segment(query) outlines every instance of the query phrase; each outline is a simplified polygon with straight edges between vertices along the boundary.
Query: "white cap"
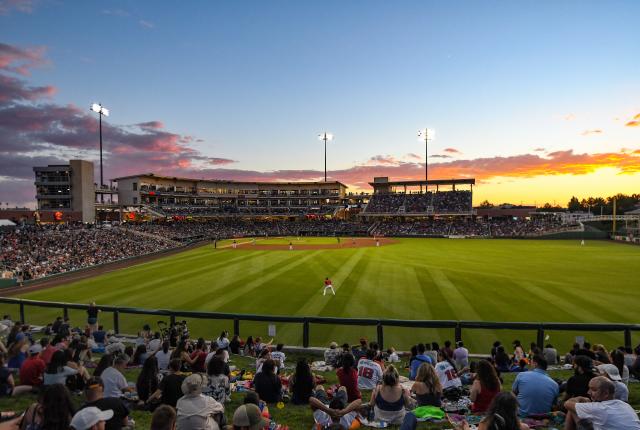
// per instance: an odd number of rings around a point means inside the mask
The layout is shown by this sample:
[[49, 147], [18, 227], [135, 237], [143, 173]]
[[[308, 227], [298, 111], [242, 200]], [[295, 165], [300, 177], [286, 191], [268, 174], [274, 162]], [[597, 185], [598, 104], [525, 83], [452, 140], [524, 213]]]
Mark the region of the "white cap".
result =
[[107, 421], [113, 417], [113, 410], [108, 410], [102, 411], [96, 407], [87, 407], [77, 412], [73, 417], [70, 424], [71, 427], [76, 430], [87, 430], [96, 424], [101, 421]]
[[28, 352], [30, 354], [38, 354], [42, 352], [42, 346], [39, 344], [37, 343], [30, 346]]
[[619, 372], [618, 368], [615, 365], [611, 364], [602, 364], [597, 366], [598, 371], [602, 374], [606, 374], [611, 380], [616, 381], [621, 381], [622, 379]]

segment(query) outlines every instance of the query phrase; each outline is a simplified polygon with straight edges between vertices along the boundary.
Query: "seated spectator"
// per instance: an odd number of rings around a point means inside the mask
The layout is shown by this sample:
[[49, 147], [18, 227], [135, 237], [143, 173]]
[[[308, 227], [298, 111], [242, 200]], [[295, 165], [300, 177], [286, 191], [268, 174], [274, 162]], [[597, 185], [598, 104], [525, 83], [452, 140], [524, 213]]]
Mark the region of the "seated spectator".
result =
[[437, 350], [433, 350], [432, 344], [428, 343], [425, 343], [425, 353], [423, 353], [431, 359], [431, 364], [433, 365], [438, 362], [437, 361]]
[[411, 393], [415, 396], [416, 406], [431, 406], [440, 407], [441, 405], [442, 393], [442, 387], [433, 367], [430, 363], [422, 363], [418, 369], [415, 381], [411, 388]]
[[28, 349], [29, 357], [24, 362], [20, 369], [20, 380], [22, 384], [37, 387], [41, 386], [43, 383], [46, 366], [45, 362], [40, 358], [40, 354], [42, 351], [42, 346], [39, 344], [34, 344]]
[[149, 355], [147, 352], [147, 347], [143, 344], [137, 346], [129, 364], [129, 366], [142, 366]]
[[521, 359], [526, 359], [526, 356], [524, 350], [520, 341], [518, 340], [514, 340], [512, 344], [514, 348], [513, 357], [512, 361], [515, 363], [519, 363]]
[[[256, 360], [256, 374], [262, 371], [262, 367], [265, 361], [271, 359], [271, 355], [269, 349], [265, 348], [258, 354], [258, 358]], [[274, 361], [276, 368], [275, 372], [278, 373], [278, 366], [276, 362]]]
[[521, 410], [521, 414], [524, 416], [536, 414], [544, 414], [550, 412], [554, 404], [559, 393], [559, 387], [557, 383], [549, 377], [546, 371], [547, 367], [546, 360], [540, 356], [534, 356], [532, 360], [533, 369], [530, 371], [519, 373], [512, 385], [512, 391], [517, 397]]
[[168, 368], [172, 353], [170, 350], [170, 342], [166, 339], [162, 344], [161, 349], [154, 354], [157, 360], [159, 370], [163, 371], [168, 369]]
[[629, 369], [625, 363], [625, 356], [623, 351], [617, 349], [611, 352], [611, 362], [618, 370], [621, 377], [621, 381], [628, 386], [630, 374]]
[[162, 378], [157, 390], [149, 397], [145, 403], [148, 405], [153, 403], [159, 398], [163, 404], [175, 407], [179, 398], [183, 396], [182, 387], [182, 383], [185, 378], [180, 372], [181, 361], [178, 359], [172, 359], [169, 365], [170, 373]]
[[254, 404], [259, 407], [263, 417], [270, 420], [271, 418], [269, 411], [268, 405], [263, 401], [259, 397], [257, 393], [253, 391], [247, 391], [243, 400], [243, 404]]
[[42, 346], [43, 347], [43, 351], [41, 353], [41, 357], [45, 363], [47, 366], [51, 360], [51, 358], [53, 355], [58, 349], [55, 345], [49, 342], [49, 338], [45, 337], [40, 340], [41, 347]]
[[20, 369], [23, 363], [26, 359], [28, 354], [27, 352], [29, 348], [29, 342], [26, 336], [21, 332], [17, 334], [16, 339], [13, 343], [8, 345], [8, 349], [7, 356], [8, 360], [6, 363], [8, 368], [16, 369]]
[[205, 393], [210, 396], [220, 403], [223, 404], [230, 399], [230, 385], [228, 376], [224, 374], [225, 368], [225, 364], [222, 358], [223, 357], [215, 356], [209, 361], [207, 368], [208, 382], [208, 386]]
[[211, 397], [203, 395], [203, 389], [207, 387], [208, 383], [208, 379], [206, 375], [194, 373], [186, 378], [182, 384], [182, 391], [184, 394], [177, 402], [176, 413], [177, 411], [177, 419], [176, 426], [177, 430], [193, 430], [197, 429], [206, 430], [218, 430], [221, 417], [224, 413], [224, 406]]
[[249, 336], [246, 341], [244, 345], [243, 352], [244, 356], [249, 356], [254, 357], [255, 355], [255, 344], [252, 336]]
[[382, 378], [383, 373], [380, 365], [374, 361], [375, 351], [368, 349], [365, 358], [360, 359], [357, 365], [358, 375], [358, 389], [363, 390], [373, 390]]
[[32, 386], [28, 385], [24, 385], [16, 386], [13, 376], [8, 367], [4, 367], [5, 363], [5, 354], [0, 351], [0, 398], [5, 397], [14, 396], [27, 393], [32, 390]]
[[464, 343], [461, 341], [459, 341], [456, 348], [453, 353], [453, 359], [456, 365], [456, 369], [461, 369], [465, 368], [469, 366], [469, 354], [468, 349], [464, 347]]
[[361, 338], [359, 341], [359, 346], [354, 346], [352, 349], [352, 353], [358, 363], [360, 359], [361, 359], [366, 357], [368, 349], [368, 343], [366, 338]]
[[576, 397], [588, 397], [589, 381], [597, 376], [593, 364], [593, 362], [589, 357], [581, 355], [576, 355], [573, 360], [574, 375], [569, 378], [566, 385], [565, 399]]
[[352, 402], [358, 399], [361, 399], [361, 394], [358, 387], [358, 372], [355, 366], [355, 357], [350, 353], [348, 352], [344, 354], [343, 353], [341, 361], [342, 367], [337, 369], [336, 373], [340, 386], [344, 386], [347, 391], [348, 398], [348, 402]]
[[511, 360], [509, 356], [505, 351], [504, 346], [498, 345], [496, 349], [495, 360], [495, 364], [498, 371], [503, 372], [509, 372], [511, 367]]
[[154, 411], [151, 419], [150, 430], [175, 430], [176, 426], [176, 421], [177, 417], [176, 412], [174, 408], [168, 405], [162, 405], [157, 408]]
[[239, 355], [242, 347], [242, 343], [240, 338], [238, 335], [234, 335], [230, 342], [229, 343], [229, 349], [232, 354], [234, 354]]
[[458, 388], [462, 386], [462, 382], [458, 376], [457, 372], [453, 363], [448, 357], [445, 350], [440, 350], [438, 353], [438, 362], [435, 366], [435, 370], [443, 389], [443, 392], [448, 389], [453, 388]]
[[472, 402], [472, 412], [477, 413], [482, 413], [487, 410], [495, 397], [501, 390], [501, 384], [495, 369], [487, 360], [480, 360], [478, 363], [476, 376], [470, 390], [470, 399]]
[[451, 347], [451, 341], [447, 340], [446, 342], [445, 340], [444, 346], [442, 349], [445, 355], [449, 360], [453, 360], [453, 350]]
[[59, 384], [66, 385], [68, 377], [79, 374], [79, 370], [68, 366], [64, 351], [59, 350], [54, 353], [48, 366], [44, 374], [43, 384], [48, 385]]
[[279, 342], [276, 346], [276, 351], [271, 352], [271, 357], [275, 362], [278, 369], [284, 369], [284, 368], [286, 357], [285, 353], [283, 352], [284, 344]]
[[21, 428], [24, 429], [68, 429], [75, 411], [70, 393], [64, 385], [60, 384], [46, 386], [41, 390], [37, 403], [32, 404], [26, 411], [24, 415]]
[[387, 361], [391, 363], [396, 363], [400, 362], [400, 359], [395, 349], [392, 347], [387, 350]]
[[565, 422], [565, 430], [571, 430], [582, 428], [588, 428], [587, 424], [594, 430], [640, 430], [640, 420], [631, 406], [620, 400], [614, 399], [615, 387], [613, 382], [604, 377], [600, 376], [592, 379], [589, 383], [589, 394], [591, 398], [583, 397], [575, 397], [568, 400], [563, 404], [567, 411]]
[[119, 430], [128, 425], [129, 411], [121, 399], [115, 398], [104, 398], [104, 386], [101, 377], [93, 377], [88, 382], [84, 392], [86, 401], [81, 407], [81, 409], [92, 407], [97, 408], [102, 411], [106, 411], [111, 410], [113, 413], [111, 417], [106, 420], [105, 430]]
[[101, 358], [93, 372], [93, 376], [101, 376], [102, 372], [107, 368], [111, 366], [112, 366], [114, 357], [110, 354], [104, 354]]
[[159, 384], [159, 374], [158, 361], [156, 357], [152, 355], [147, 358], [138, 376], [136, 383], [136, 389], [138, 396], [140, 402], [146, 403], [150, 396], [157, 391]]
[[192, 359], [187, 349], [187, 341], [183, 339], [177, 345], [176, 349], [172, 352], [171, 356], [171, 360], [176, 359], [181, 360], [181, 370], [186, 371], [191, 370], [191, 366], [195, 363], [196, 359]]
[[575, 353], [575, 355], [583, 355], [587, 356], [593, 360], [595, 361], [596, 357], [595, 353], [591, 350], [591, 344], [588, 342], [584, 342], [582, 347], [579, 348]]
[[125, 391], [132, 391], [123, 373], [126, 369], [129, 358], [126, 354], [119, 354], [114, 360], [113, 365], [105, 369], [100, 376], [102, 379], [104, 387], [104, 397], [108, 398], [111, 397], [120, 398]]
[[300, 357], [297, 362], [295, 373], [289, 378], [289, 390], [291, 394], [291, 402], [297, 405], [306, 404], [309, 402], [309, 398], [312, 394], [315, 386], [314, 376], [308, 363], [305, 358]]
[[548, 365], [555, 365], [559, 363], [559, 358], [557, 350], [551, 344], [547, 344], [543, 350], [542, 353], [545, 358], [547, 361]]
[[162, 346], [162, 341], [160, 332], [155, 332], [152, 339], [149, 342], [147, 346], [147, 351], [150, 355], [151, 354], [159, 350]]
[[408, 392], [399, 384], [399, 374], [393, 365], [390, 365], [385, 371], [382, 378], [382, 385], [376, 386], [371, 397], [370, 404], [374, 409], [375, 419], [384, 421], [393, 424], [401, 424], [404, 418], [405, 412], [405, 407], [411, 407], [411, 398]]
[[425, 354], [426, 350], [425, 344], [421, 343], [417, 345], [417, 354], [412, 360], [410, 365], [410, 369], [409, 380], [415, 380], [416, 375], [418, 369], [422, 363], [428, 363], [433, 365], [434, 364], [429, 356]]
[[521, 372], [526, 372], [528, 369], [528, 363], [527, 359], [522, 359], [516, 364], [514, 364], [510, 367], [509, 372], [512, 372], [516, 373]]
[[95, 407], [90, 407], [79, 410], [73, 417], [70, 424], [70, 430], [101, 430], [105, 429], [105, 423], [113, 418], [113, 411], [109, 410], [103, 411]]
[[208, 353], [208, 352], [204, 338], [200, 337], [197, 342], [195, 350], [190, 354], [190, 358], [194, 361], [191, 364], [191, 368], [193, 372], [198, 372], [202, 373], [205, 372], [205, 363]]
[[613, 364], [601, 364], [596, 367], [600, 374], [601, 375], [611, 380], [614, 385], [615, 389], [614, 399], [623, 401], [628, 402], [629, 391], [627, 387], [623, 382], [618, 370]]
[[606, 349], [602, 344], [597, 344], [593, 346], [593, 351], [595, 355], [595, 361], [596, 361], [603, 364], [610, 364], [610, 357], [609, 353]]
[[225, 330], [223, 330], [220, 335], [216, 340], [216, 343], [220, 349], [227, 350], [229, 349], [230, 342], [228, 338], [229, 333]]
[[326, 365], [336, 367], [337, 358], [341, 353], [336, 342], [332, 342], [329, 344], [329, 348], [324, 351], [324, 360]]
[[275, 403], [280, 401], [282, 388], [280, 379], [275, 373], [275, 364], [273, 360], [269, 359], [263, 363], [261, 372], [255, 374], [253, 384], [254, 382], [254, 388], [261, 399], [268, 403]]
[[263, 417], [258, 406], [251, 404], [242, 404], [235, 410], [232, 421], [234, 430], [257, 430], [265, 428], [271, 424], [269, 420]]
[[102, 325], [99, 325], [97, 330], [92, 333], [92, 336], [94, 340], [97, 344], [102, 345], [105, 343], [106, 333]]
[[[477, 430], [492, 430], [496, 429], [503, 430], [529, 430], [529, 426], [521, 422], [519, 418], [518, 402], [516, 398], [512, 393], [506, 392], [502, 392], [497, 394], [489, 408], [485, 417], [479, 424]], [[458, 427], [461, 430], [470, 430], [471, 428], [465, 420], [462, 425]]]
[[309, 399], [309, 403], [313, 412], [315, 422], [324, 428], [334, 424], [340, 425], [342, 429], [351, 429], [353, 423], [358, 417], [357, 409], [361, 406], [361, 399], [357, 399], [347, 404], [347, 392], [345, 387], [340, 386], [330, 402], [328, 395], [320, 384]]

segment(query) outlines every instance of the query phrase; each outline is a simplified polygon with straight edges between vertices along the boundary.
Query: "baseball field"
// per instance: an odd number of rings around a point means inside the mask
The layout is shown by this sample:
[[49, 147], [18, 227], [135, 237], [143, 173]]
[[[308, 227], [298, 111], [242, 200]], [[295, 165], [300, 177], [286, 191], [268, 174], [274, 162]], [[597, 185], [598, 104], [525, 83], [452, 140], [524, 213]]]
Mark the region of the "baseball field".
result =
[[[253, 242], [249, 239], [238, 240], [238, 249], [232, 249], [229, 241], [219, 242], [217, 250], [208, 245], [63, 286], [21, 294], [22, 298], [58, 301], [159, 309], [196, 310], [275, 315], [391, 318], [397, 319], [562, 322], [613, 322], [636, 323], [640, 297], [640, 248], [607, 242], [589, 242], [582, 246], [579, 241], [530, 240], [406, 239], [384, 240], [378, 248], [372, 239], [363, 239], [356, 244], [344, 238], [338, 246], [336, 238], [274, 238]], [[375, 338], [375, 327], [311, 324], [310, 344], [321, 346], [331, 341], [355, 343], [360, 336]], [[385, 345], [404, 349], [417, 342], [443, 341], [455, 337], [452, 330], [390, 328], [385, 328]], [[462, 337], [472, 352], [486, 351], [495, 339], [509, 344], [515, 338], [527, 343], [535, 340], [535, 331], [465, 330]], [[223, 327], [232, 332], [232, 321], [188, 320], [192, 335], [215, 339]], [[275, 341], [299, 345], [303, 342], [301, 324], [276, 324]], [[159, 318], [154, 316], [120, 315], [121, 332], [134, 333], [146, 322], [155, 327]], [[61, 312], [51, 309], [26, 307], [26, 318], [29, 323], [46, 324]], [[617, 332], [586, 334], [588, 340], [612, 347], [623, 344], [623, 334]], [[549, 342], [565, 352], [579, 333], [548, 332]], [[268, 339], [268, 323], [241, 322], [241, 336], [258, 335]], [[73, 325], [83, 326], [86, 316], [82, 311], [70, 311]], [[324, 277], [332, 279], [336, 294], [323, 296]], [[112, 315], [103, 312], [101, 319], [107, 329], [112, 326]], [[18, 307], [2, 305], [0, 309], [15, 316]], [[634, 333], [633, 343], [638, 344], [640, 337]]]

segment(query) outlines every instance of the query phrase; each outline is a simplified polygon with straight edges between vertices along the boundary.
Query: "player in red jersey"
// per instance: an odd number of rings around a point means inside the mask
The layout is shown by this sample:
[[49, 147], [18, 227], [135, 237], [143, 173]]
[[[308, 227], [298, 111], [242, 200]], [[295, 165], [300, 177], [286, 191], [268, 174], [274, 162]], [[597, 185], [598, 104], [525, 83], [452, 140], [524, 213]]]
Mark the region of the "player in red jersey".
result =
[[323, 296], [326, 295], [327, 290], [328, 290], [329, 288], [335, 297], [335, 291], [332, 285], [332, 281], [327, 277], [326, 279], [325, 277], [324, 285]]

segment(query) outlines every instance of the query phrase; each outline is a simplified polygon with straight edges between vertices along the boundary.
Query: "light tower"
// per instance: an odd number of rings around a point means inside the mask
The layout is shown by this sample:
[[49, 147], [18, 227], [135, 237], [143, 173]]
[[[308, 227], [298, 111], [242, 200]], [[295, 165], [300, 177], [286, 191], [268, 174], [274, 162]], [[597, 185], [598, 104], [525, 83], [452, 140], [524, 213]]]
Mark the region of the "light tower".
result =
[[[102, 116], [109, 116], [109, 110], [101, 105], [95, 103], [91, 105], [90, 110], [99, 114], [99, 140], [100, 162], [100, 188], [102, 189], [104, 185], [103, 176], [103, 171], [102, 138]], [[104, 195], [102, 192], [100, 193], [101, 203], [105, 202], [104, 201]]]
[[326, 131], [319, 134], [318, 137], [319, 140], [324, 141], [324, 181], [327, 182], [327, 161], [326, 163], [327, 157], [327, 141], [331, 141], [334, 139], [334, 135]]
[[[418, 137], [420, 141], [424, 141], [425, 145], [425, 182], [428, 180], [428, 141], [435, 139], [435, 130], [429, 128], [426, 128], [418, 130]], [[425, 193], [427, 189], [427, 184], [425, 183]]]

